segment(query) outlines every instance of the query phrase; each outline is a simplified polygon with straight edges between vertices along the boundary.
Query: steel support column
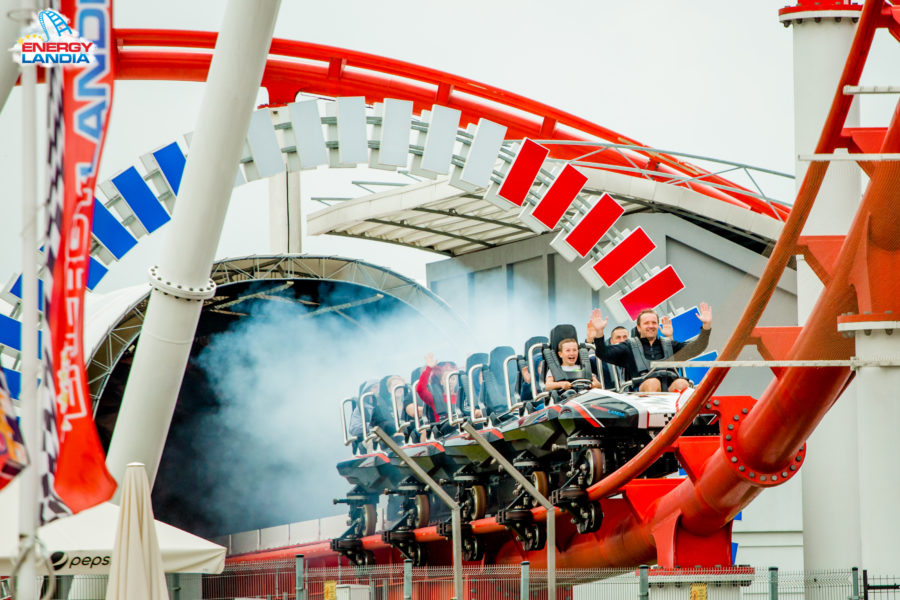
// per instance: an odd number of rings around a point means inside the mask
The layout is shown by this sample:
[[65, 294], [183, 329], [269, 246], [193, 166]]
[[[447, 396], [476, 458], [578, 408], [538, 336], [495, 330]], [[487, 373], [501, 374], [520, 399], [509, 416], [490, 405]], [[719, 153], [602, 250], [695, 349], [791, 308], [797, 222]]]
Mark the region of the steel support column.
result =
[[[877, 575], [887, 575], [893, 573], [900, 558], [900, 545], [897, 540], [898, 533], [897, 500], [900, 496], [900, 477], [893, 466], [900, 453], [900, 438], [896, 431], [896, 425], [900, 420], [900, 403], [896, 394], [900, 387], [900, 366], [875, 366], [871, 364], [857, 370], [856, 384], [859, 394], [858, 434], [859, 454], [859, 511], [861, 564], [866, 570]], [[864, 315], [870, 319], [838, 323], [839, 330], [855, 335], [857, 356], [860, 360], [873, 362], [900, 355], [900, 321], [883, 321], [884, 315]], [[853, 424], [845, 424], [845, 428], [850, 429]]]
[[[29, 457], [29, 464], [20, 475], [19, 531], [21, 550], [28, 552], [18, 572], [16, 580], [16, 598], [31, 600], [40, 596], [37, 587], [37, 548], [30, 545], [37, 534], [39, 489], [40, 483], [39, 462], [43, 456], [41, 440], [40, 411], [37, 392], [38, 364], [38, 274], [36, 252], [38, 247], [37, 238], [37, 173], [36, 66], [26, 66], [21, 69], [22, 75], [22, 142], [23, 172], [22, 195], [22, 255], [21, 374], [20, 405], [23, 440]], [[29, 0], [25, 0], [22, 6], [29, 6]]]
[[265, 64], [280, 0], [230, 0], [216, 45], [198, 120], [166, 246], [159, 268], [151, 269], [151, 282], [154, 287], [110, 446], [107, 461], [110, 473], [120, 481], [129, 462], [139, 461], [146, 465], [150, 482], [154, 482], [202, 307], [202, 300], [213, 292], [209, 275], [221, 233], [234, 179]]
[[463, 600], [462, 561], [462, 538], [460, 508], [458, 503], [414, 461], [405, 453], [393, 439], [380, 427], [376, 426], [373, 430], [373, 434], [379, 438], [385, 445], [411, 469], [417, 478], [428, 486], [435, 494], [451, 511], [452, 553], [454, 590], [454, 599]]
[[277, 254], [298, 254], [302, 252], [302, 238], [301, 181], [299, 172], [286, 171], [269, 179], [269, 207], [270, 251]]
[[483, 448], [528, 494], [538, 501], [541, 506], [547, 510], [547, 518], [546, 522], [547, 532], [546, 550], [548, 597], [553, 600], [557, 597], [556, 590], [556, 538], [555, 527], [556, 507], [534, 487], [532, 483], [526, 478], [495, 448], [481, 436], [471, 423], [463, 422], [463, 428], [467, 434]]
[[[811, 570], [843, 568], [859, 562], [858, 479], [856, 475], [856, 427], [857, 405], [855, 386], [851, 385], [823, 419], [808, 441], [808, 449], [802, 475], [802, 510], [804, 567]], [[818, 11], [825, 9], [816, 3], [799, 0], [797, 8], [806, 7], [803, 12], [781, 12], [780, 21], [791, 26], [793, 35], [795, 156], [814, 152], [856, 30], [854, 19], [859, 17], [859, 10], [845, 10], [842, 18], [817, 18]], [[829, 168], [803, 231], [803, 235], [845, 235], [858, 206], [861, 191], [858, 167], [852, 163], [832, 163]], [[798, 325], [804, 325], [824, 286], [801, 254], [797, 259], [797, 293]], [[851, 127], [859, 123], [858, 102], [848, 112], [845, 126]], [[796, 183], [801, 184], [810, 163], [796, 160]], [[844, 474], [840, 486], [835, 486], [832, 476], [836, 471]]]

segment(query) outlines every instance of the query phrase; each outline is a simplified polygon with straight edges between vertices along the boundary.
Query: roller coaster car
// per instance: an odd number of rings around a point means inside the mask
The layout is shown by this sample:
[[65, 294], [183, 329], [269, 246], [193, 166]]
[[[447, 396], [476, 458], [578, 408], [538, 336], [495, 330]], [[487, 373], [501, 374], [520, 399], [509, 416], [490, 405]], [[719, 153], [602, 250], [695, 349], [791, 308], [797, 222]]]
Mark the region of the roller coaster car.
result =
[[[690, 393], [628, 393], [592, 388], [592, 375], [603, 372], [585, 344], [579, 344], [577, 364], [564, 370], [556, 350], [561, 340], [578, 338], [573, 325], [558, 325], [548, 338], [531, 338], [520, 357], [508, 346], [497, 347], [489, 354], [471, 354], [464, 369], [444, 372], [441, 389], [431, 389], [435, 411], [425, 411], [443, 417], [435, 422], [413, 410], [409, 417], [404, 405], [423, 406], [414, 385], [403, 384], [404, 402], [391, 391], [394, 437], [406, 453], [460, 503], [464, 524], [492, 514], [516, 534], [526, 549], [539, 549], [546, 542], [540, 524], [533, 522], [530, 511], [537, 504], [515, 480], [498, 469], [488, 452], [461, 430], [467, 420], [545, 496], [570, 514], [579, 532], [597, 531], [603, 522], [599, 503], [589, 501], [587, 489], [634, 456], [667, 424]], [[388, 450], [381, 450], [365, 424], [361, 438], [354, 440], [347, 430], [345, 417], [345, 443], [353, 443], [357, 456], [338, 465], [339, 471], [354, 487], [344, 502], [351, 506], [351, 526], [341, 539], [352, 540], [373, 533], [374, 506], [381, 491], [397, 498], [383, 539], [419, 565], [426, 555], [412, 532], [419, 527], [446, 520], [447, 512], [400, 459]], [[554, 380], [571, 382], [570, 390], [544, 391], [535, 350]], [[665, 454], [644, 475], [652, 478], [677, 471], [678, 465], [673, 454]], [[467, 558], [483, 554], [476, 536], [467, 536]], [[340, 551], [353, 560], [366, 561], [349, 540]], [[366, 414], [366, 397], [355, 400], [361, 413]], [[411, 382], [418, 381], [421, 369], [412, 372]], [[707, 423], [699, 423], [694, 432], [703, 433]]]

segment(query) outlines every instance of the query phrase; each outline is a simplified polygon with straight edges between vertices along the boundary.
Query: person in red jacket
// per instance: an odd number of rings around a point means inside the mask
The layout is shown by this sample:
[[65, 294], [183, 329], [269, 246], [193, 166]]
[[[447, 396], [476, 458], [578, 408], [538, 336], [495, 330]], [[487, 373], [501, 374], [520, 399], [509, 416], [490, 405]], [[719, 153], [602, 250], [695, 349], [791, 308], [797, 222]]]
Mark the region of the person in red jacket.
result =
[[451, 404], [455, 405], [458, 395], [458, 367], [452, 362], [442, 362], [438, 364], [432, 352], [425, 355], [426, 366], [420, 375], [416, 387], [418, 395], [425, 405], [425, 414], [431, 422], [437, 422], [448, 417], [448, 412], [444, 390], [444, 376], [448, 373], [453, 373], [449, 379], [450, 391], [449, 395]]
[[[433, 353], [428, 353], [425, 358], [426, 367], [422, 372], [416, 385], [416, 391], [425, 405], [425, 414], [431, 422], [438, 422], [448, 417], [448, 409], [445, 396], [449, 395], [450, 405], [456, 405], [459, 395], [458, 367], [455, 363], [447, 361], [438, 363], [434, 357]], [[445, 376], [449, 372], [449, 394], [445, 394], [444, 384]], [[483, 415], [481, 410], [476, 408], [474, 417], [479, 418]]]

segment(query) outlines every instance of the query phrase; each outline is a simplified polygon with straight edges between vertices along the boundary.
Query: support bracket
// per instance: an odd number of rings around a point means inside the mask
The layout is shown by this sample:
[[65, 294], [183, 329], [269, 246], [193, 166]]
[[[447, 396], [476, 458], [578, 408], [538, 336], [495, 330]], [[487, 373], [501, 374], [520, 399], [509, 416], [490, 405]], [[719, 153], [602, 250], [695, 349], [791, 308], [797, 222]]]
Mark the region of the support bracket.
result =
[[800, 236], [797, 243], [797, 249], [804, 257], [814, 272], [824, 285], [828, 285], [831, 280], [836, 262], [845, 239], [844, 235], [821, 235], [817, 236]]
[[757, 401], [750, 396], [719, 396], [713, 398], [704, 406], [707, 410], [718, 413], [721, 433], [720, 442], [728, 463], [736, 474], [743, 479], [759, 487], [774, 487], [781, 484], [796, 475], [802, 465], [805, 458], [805, 443], [800, 447], [790, 464], [772, 472], [763, 472], [752, 468], [742, 459], [740, 449], [736, 443], [737, 434], [746, 417]]
[[149, 280], [151, 287], [167, 295], [193, 302], [201, 302], [214, 296], [216, 288], [215, 282], [211, 279], [208, 280], [206, 285], [202, 287], [195, 287], [189, 286], [168, 280], [161, 274], [159, 266], [152, 266], [149, 271]]

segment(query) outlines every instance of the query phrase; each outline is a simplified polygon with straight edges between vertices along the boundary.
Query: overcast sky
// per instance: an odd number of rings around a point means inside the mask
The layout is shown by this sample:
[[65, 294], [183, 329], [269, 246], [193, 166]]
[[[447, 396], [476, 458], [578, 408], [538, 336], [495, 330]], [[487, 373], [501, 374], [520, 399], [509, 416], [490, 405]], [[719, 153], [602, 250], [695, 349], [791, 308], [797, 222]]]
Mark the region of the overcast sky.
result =
[[[687, 2], [652, 0], [645, 2], [573, 1], [555, 4], [526, 0], [457, 0], [453, 2], [330, 0], [326, 2], [283, 2], [275, 32], [276, 37], [328, 44], [410, 61], [510, 90], [598, 123], [655, 147], [737, 161], [792, 173], [793, 169], [792, 33], [778, 22], [777, 12], [785, 2], [768, 0], [745, 3], [698, 0]], [[194, 129], [204, 84], [117, 81], [110, 128], [100, 176], [104, 179], [139, 161], [140, 156]], [[16, 89], [0, 115], [0, 159], [4, 193], [0, 210], [0, 281], [19, 268], [21, 103]], [[224, 11], [225, 1], [161, 1], [116, 3], [114, 20], [116, 27], [218, 30]], [[218, 256], [222, 257], [267, 252], [267, 185], [263, 182], [240, 187], [234, 195]], [[322, 237], [306, 240], [307, 252], [363, 257], [423, 280], [425, 262], [439, 256], [388, 245]], [[167, 233], [164, 227], [118, 265], [114, 264], [101, 289], [145, 280], [146, 267], [156, 262]], [[303, 197], [360, 194], [346, 182], [364, 172], [304, 172]], [[866, 75], [867, 83], [898, 83], [888, 65], [900, 64], [896, 42], [876, 45], [875, 60]], [[885, 100], [871, 100], [871, 114], [887, 110]]]

